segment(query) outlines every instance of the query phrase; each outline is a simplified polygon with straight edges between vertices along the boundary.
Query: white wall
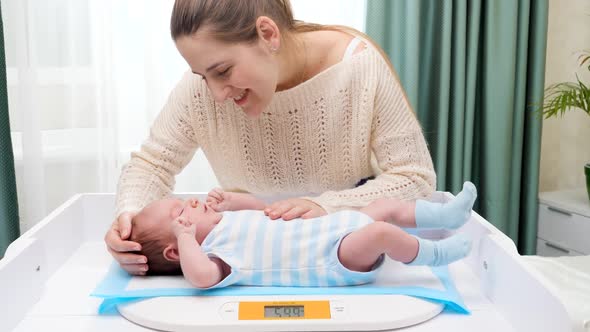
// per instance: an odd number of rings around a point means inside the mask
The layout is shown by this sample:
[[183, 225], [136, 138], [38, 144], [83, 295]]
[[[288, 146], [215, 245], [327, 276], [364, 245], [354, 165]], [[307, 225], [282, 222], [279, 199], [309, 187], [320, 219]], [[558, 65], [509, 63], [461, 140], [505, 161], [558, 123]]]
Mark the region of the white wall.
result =
[[[590, 117], [583, 111], [578, 110], [569, 112], [562, 118], [544, 119], [541, 150], [540, 191], [550, 191], [573, 188], [584, 187], [585, 183], [583, 168], [586, 163], [590, 163]], [[579, 51], [584, 50], [590, 51], [590, 0], [550, 0], [545, 85], [548, 86], [554, 83], [566, 81], [575, 81], [577, 72], [583, 82], [590, 83], [590, 74], [587, 69], [579, 67], [578, 62]]]
[[365, 33], [366, 7], [366, 1], [362, 0], [291, 0], [295, 19], [313, 23], [343, 25], [347, 25]]

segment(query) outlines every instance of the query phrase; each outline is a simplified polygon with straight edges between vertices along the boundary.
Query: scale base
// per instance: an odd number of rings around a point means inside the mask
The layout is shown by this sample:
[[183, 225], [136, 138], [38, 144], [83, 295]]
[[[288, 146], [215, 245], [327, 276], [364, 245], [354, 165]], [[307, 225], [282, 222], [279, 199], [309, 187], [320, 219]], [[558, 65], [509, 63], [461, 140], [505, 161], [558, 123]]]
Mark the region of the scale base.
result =
[[[417, 324], [433, 318], [443, 310], [443, 305], [403, 295], [337, 295], [333, 296], [251, 296], [235, 298], [222, 296], [200, 297], [161, 297], [119, 305], [118, 310], [128, 320], [142, 326], [163, 331], [207, 331], [213, 329], [218, 332], [273, 331], [368, 331], [397, 329]], [[256, 302], [296, 303], [304, 301], [328, 301], [330, 305], [330, 318], [326, 319], [283, 318], [279, 319], [243, 320], [238, 318], [239, 301]]]

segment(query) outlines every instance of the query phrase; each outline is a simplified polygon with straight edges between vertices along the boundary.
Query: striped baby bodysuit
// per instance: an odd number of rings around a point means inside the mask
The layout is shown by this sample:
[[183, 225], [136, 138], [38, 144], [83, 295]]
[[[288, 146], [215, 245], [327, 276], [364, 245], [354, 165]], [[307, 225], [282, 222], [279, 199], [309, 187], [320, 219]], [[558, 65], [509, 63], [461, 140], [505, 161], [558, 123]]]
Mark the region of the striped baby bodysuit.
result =
[[369, 216], [357, 211], [342, 211], [312, 219], [295, 219], [290, 221], [272, 220], [261, 211], [244, 210], [242, 211], [224, 212], [222, 220], [205, 238], [201, 246], [207, 255], [220, 258], [231, 267], [231, 273], [223, 280], [210, 288], [224, 287], [231, 285], [272, 286], [339, 286], [364, 284], [374, 280], [377, 268], [383, 260], [382, 255], [371, 271], [367, 272], [352, 271], [342, 266], [338, 258], [338, 249], [341, 241], [348, 233], [374, 222]]

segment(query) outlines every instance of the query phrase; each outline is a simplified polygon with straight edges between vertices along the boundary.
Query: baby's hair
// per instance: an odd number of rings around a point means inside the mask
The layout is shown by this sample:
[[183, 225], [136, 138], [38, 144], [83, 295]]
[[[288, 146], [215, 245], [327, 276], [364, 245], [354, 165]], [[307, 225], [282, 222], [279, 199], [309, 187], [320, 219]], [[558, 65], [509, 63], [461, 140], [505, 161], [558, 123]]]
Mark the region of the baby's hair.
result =
[[132, 232], [129, 240], [140, 243], [142, 248], [138, 253], [146, 256], [148, 267], [147, 275], [178, 275], [182, 274], [180, 263], [168, 260], [164, 257], [163, 252], [164, 250], [170, 243], [157, 232], [152, 232], [142, 229], [141, 222], [137, 222], [137, 216], [132, 219]]

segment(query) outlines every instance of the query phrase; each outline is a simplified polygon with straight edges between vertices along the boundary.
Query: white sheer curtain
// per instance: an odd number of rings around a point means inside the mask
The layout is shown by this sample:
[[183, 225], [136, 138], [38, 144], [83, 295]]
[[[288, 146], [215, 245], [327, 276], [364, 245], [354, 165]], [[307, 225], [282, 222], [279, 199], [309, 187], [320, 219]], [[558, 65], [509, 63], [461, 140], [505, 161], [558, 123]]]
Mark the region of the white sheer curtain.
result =
[[[56, 207], [75, 194], [85, 192], [114, 192], [121, 167], [128, 161], [130, 152], [137, 149], [148, 133], [150, 125], [164, 103], [170, 91], [187, 67], [177, 52], [169, 36], [169, 19], [173, 1], [95, 0], [3, 0], [1, 4], [4, 23], [11, 128], [15, 158], [19, 205], [22, 231], [27, 230]], [[356, 0], [334, 0], [324, 1], [292, 0], [296, 18], [320, 23], [349, 25], [364, 31], [365, 2]], [[177, 179], [176, 191], [206, 191], [218, 183], [201, 152], [195, 158]]]

